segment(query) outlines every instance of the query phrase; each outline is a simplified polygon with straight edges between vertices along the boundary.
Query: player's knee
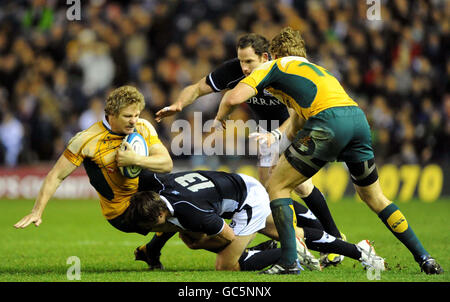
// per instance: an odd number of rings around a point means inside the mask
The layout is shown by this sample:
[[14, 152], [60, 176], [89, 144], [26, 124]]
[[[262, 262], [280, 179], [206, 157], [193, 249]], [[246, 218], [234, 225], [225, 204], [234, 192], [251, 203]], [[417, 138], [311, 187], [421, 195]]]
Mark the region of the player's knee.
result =
[[348, 168], [351, 175], [351, 178], [354, 184], [363, 187], [368, 186], [374, 183], [378, 180], [378, 175], [375, 163], [374, 158], [366, 161], [354, 163], [346, 162]]
[[366, 203], [373, 212], [378, 213], [392, 202], [384, 195], [378, 181], [368, 186], [361, 187], [356, 185], [356, 190], [361, 199]]
[[295, 192], [299, 195], [300, 198], [302, 198], [306, 197], [310, 195], [314, 188], [314, 186], [311, 180], [310, 179], [299, 185], [295, 188]]
[[383, 194], [373, 196], [364, 196], [364, 197], [360, 195], [361, 199], [367, 204], [372, 211], [378, 214], [382, 210], [391, 203]]
[[230, 271], [239, 270], [239, 264], [236, 262], [231, 262], [224, 259], [218, 258], [215, 265], [215, 269], [218, 271]]

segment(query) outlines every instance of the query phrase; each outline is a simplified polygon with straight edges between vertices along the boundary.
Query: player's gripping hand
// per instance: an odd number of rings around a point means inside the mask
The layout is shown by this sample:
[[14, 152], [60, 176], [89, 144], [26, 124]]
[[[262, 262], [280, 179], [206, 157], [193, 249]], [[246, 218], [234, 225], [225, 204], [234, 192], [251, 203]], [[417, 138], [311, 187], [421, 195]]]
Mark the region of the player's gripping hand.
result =
[[137, 158], [139, 155], [132, 149], [131, 145], [127, 142], [123, 142], [121, 146], [118, 150], [116, 154], [116, 158], [117, 166], [119, 167], [123, 167], [137, 164]]
[[281, 133], [278, 129], [274, 130], [275, 131], [264, 133], [258, 132], [254, 132], [250, 134], [249, 133], [249, 138], [252, 139], [256, 140], [259, 144], [267, 144], [268, 147], [277, 142], [281, 139]]
[[177, 113], [182, 111], [182, 107], [177, 104], [172, 104], [172, 105], [165, 107], [158, 111], [155, 115], [155, 121], [159, 123], [162, 119], [173, 115]]
[[33, 213], [29, 214], [24, 217], [13, 226], [18, 229], [22, 229], [26, 227], [32, 223], [34, 223], [37, 228], [41, 223], [42, 222], [41, 215], [37, 213]]
[[226, 128], [226, 121], [224, 120], [219, 120], [216, 118], [213, 122], [212, 128], [213, 128], [217, 131], [224, 131]]

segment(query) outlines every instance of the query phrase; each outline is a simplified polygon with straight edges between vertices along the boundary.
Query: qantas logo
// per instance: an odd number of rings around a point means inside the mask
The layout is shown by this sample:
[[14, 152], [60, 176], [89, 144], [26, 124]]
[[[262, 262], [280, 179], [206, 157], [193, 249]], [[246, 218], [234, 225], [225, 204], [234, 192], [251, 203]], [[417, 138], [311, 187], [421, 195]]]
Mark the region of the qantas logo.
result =
[[407, 230], [408, 228], [408, 223], [404, 216], [403, 215], [399, 210], [396, 210], [387, 220], [388, 223], [392, 230], [397, 233], [401, 233]]
[[403, 219], [402, 217], [401, 219], [394, 223], [392, 226], [393, 229], [396, 229], [401, 223], [405, 221], [404, 217]]

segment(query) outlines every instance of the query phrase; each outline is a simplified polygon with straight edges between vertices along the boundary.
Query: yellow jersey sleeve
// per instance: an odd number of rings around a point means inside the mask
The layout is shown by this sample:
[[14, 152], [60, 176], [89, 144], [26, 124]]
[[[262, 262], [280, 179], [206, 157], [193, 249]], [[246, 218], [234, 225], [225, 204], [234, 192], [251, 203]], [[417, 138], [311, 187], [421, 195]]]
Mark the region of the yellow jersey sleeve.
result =
[[68, 160], [79, 167], [89, 153], [88, 147], [92, 148], [90, 145], [91, 142], [99, 137], [104, 131], [102, 131], [98, 123], [85, 130], [77, 133], [69, 142], [63, 154]]

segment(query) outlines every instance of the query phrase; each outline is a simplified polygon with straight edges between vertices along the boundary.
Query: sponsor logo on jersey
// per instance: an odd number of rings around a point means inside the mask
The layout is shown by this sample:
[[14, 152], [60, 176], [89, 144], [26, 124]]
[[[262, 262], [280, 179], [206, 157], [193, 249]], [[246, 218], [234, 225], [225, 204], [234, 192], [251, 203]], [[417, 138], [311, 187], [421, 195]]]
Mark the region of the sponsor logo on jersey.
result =
[[259, 97], [253, 96], [255, 97], [252, 97], [246, 101], [248, 104], [264, 106], [276, 106], [281, 105], [281, 102], [277, 99], [273, 97], [269, 98], [265, 98]]

